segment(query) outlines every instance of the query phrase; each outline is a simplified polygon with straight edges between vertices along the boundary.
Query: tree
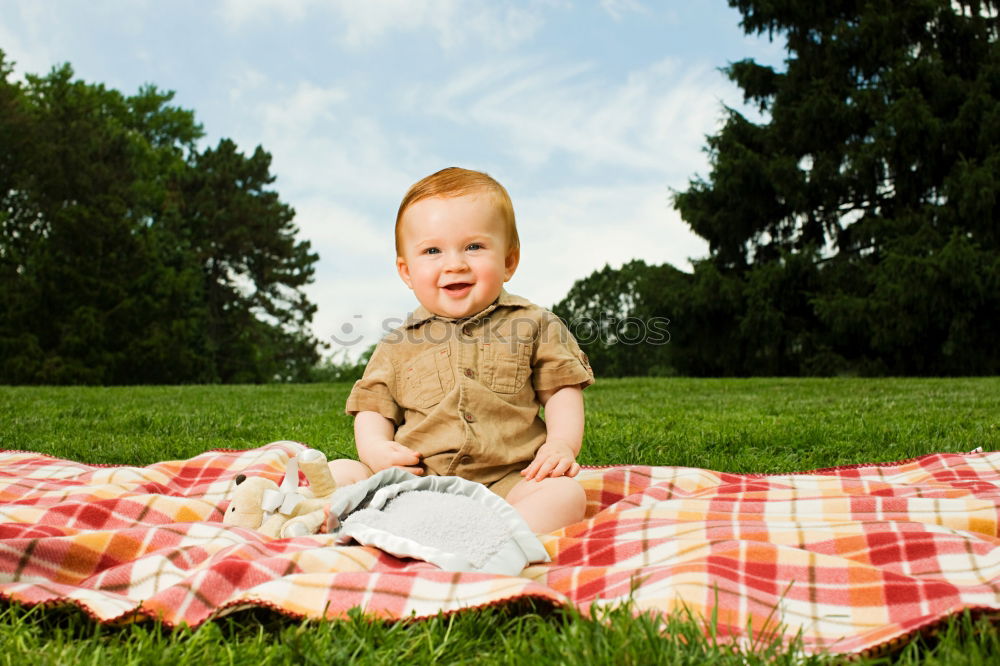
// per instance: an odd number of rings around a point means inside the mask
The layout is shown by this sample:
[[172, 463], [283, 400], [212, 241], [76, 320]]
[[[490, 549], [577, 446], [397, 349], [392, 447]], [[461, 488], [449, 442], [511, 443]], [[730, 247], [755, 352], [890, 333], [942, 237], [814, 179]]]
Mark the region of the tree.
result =
[[[150, 87], [129, 99], [114, 91], [72, 80], [72, 71], [67, 65], [44, 77], [29, 76], [25, 87], [5, 81], [5, 89], [16, 101], [17, 114], [4, 116], [6, 125], [13, 117], [19, 128], [20, 141], [12, 146], [16, 160], [4, 161], [4, 182], [2, 277], [4, 282], [5, 314], [3, 325], [4, 379], [15, 382], [86, 383], [128, 381], [127, 367], [135, 360], [133, 342], [144, 337], [144, 329], [162, 318], [143, 287], [159, 283], [160, 262], [152, 247], [157, 231], [148, 224], [163, 197], [163, 186], [153, 178], [162, 168], [155, 164], [181, 160], [172, 150], [150, 146], [134, 119], [133, 108], [162, 105], [169, 98]], [[198, 131], [189, 113], [185, 129], [192, 142]]]
[[562, 318], [587, 354], [596, 374], [607, 376], [650, 375], [676, 375], [671, 343], [671, 317], [677, 303], [676, 296], [686, 288], [686, 274], [668, 265], [650, 266], [641, 260], [634, 260], [617, 269], [608, 266], [575, 283], [565, 298], [553, 307], [553, 312]]
[[[757, 123], [730, 107], [722, 130], [707, 140], [712, 171], [707, 179], [694, 178], [686, 191], [675, 194], [675, 204], [692, 229], [710, 242], [710, 260], [719, 272], [742, 281], [751, 296], [739, 313], [746, 350], [735, 371], [787, 373], [849, 371], [912, 374], [1000, 372], [1000, 352], [992, 343], [992, 325], [1000, 314], [999, 203], [1000, 185], [1000, 3], [990, 0], [843, 0], [818, 4], [776, 0], [729, 0], [743, 14], [742, 26], [747, 33], [785, 36], [788, 55], [784, 72], [746, 59], [725, 69], [765, 119]], [[762, 329], [782, 339], [771, 362], [760, 365], [751, 361], [768, 341], [746, 337], [766, 315]]]
[[186, 214], [179, 218], [198, 263], [203, 267], [210, 363], [222, 381], [259, 382], [278, 377], [285, 379], [305, 379], [318, 358], [315, 341], [307, 330], [315, 309], [300, 288], [312, 281], [317, 254], [311, 253], [309, 241], [296, 241], [297, 228], [293, 223], [294, 211], [267, 188], [274, 180], [269, 171], [271, 157], [259, 146], [249, 158], [239, 153], [232, 141], [223, 138], [215, 149], [208, 149], [196, 155], [182, 191]]
[[[315, 258], [306, 242], [296, 242], [291, 210], [270, 189], [269, 156], [260, 148], [248, 159], [225, 140], [217, 151], [195, 149], [202, 132], [192, 112], [169, 105], [173, 95], [148, 85], [132, 96], [74, 79], [68, 64], [43, 77], [27, 75], [25, 84], [10, 81], [11, 70], [0, 51], [0, 305], [0, 383], [160, 383], [214, 381], [266, 381], [304, 376], [316, 358], [315, 342], [305, 330], [314, 310], [300, 289], [311, 280]], [[233, 284], [237, 295], [219, 296]]]

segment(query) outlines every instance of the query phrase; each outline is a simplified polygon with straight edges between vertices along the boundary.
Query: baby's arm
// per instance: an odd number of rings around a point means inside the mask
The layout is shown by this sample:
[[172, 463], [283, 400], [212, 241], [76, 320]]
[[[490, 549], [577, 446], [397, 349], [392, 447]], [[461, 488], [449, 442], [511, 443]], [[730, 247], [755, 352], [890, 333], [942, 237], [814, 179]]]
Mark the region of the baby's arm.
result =
[[546, 441], [538, 450], [532, 462], [521, 473], [528, 480], [564, 476], [575, 476], [581, 468], [575, 459], [581, 448], [584, 429], [584, 411], [582, 391], [579, 385], [561, 387], [557, 389], [537, 392], [538, 397], [545, 409], [545, 418], [547, 434]]
[[360, 460], [374, 472], [393, 467], [398, 467], [417, 475], [422, 475], [425, 471], [419, 466], [421, 458], [419, 454], [394, 441], [395, 427], [391, 420], [374, 411], [361, 411], [356, 414], [354, 425], [356, 446]]

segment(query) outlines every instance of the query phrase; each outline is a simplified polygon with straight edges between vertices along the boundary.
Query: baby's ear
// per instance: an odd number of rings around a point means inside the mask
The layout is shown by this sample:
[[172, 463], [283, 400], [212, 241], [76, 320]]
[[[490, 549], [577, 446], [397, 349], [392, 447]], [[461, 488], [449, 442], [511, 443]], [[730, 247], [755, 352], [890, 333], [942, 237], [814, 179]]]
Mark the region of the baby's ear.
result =
[[397, 270], [400, 277], [409, 288], [413, 288], [408, 265], [404, 257], [397, 256], [396, 263]]
[[520, 258], [519, 248], [514, 248], [509, 251], [505, 260], [505, 272], [504, 281], [509, 281], [513, 275], [519, 263], [519, 256]]

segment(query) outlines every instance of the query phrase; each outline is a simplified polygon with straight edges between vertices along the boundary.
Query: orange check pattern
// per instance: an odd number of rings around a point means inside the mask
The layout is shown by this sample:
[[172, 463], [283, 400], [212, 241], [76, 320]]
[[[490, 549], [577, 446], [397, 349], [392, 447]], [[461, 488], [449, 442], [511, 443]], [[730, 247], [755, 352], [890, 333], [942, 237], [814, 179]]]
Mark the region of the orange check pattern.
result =
[[631, 601], [636, 611], [671, 612], [682, 608], [717, 622], [717, 634], [736, 641], [800, 635], [808, 652], [860, 652], [886, 645], [964, 609], [1000, 610], [1000, 453], [935, 454], [899, 463], [856, 466], [789, 475], [737, 475], [692, 468], [631, 466], [584, 469], [578, 478], [589, 495], [588, 519], [543, 538], [553, 562], [528, 567], [517, 577], [447, 572], [421, 561], [399, 559], [366, 546], [336, 546], [330, 534], [276, 540], [220, 522], [238, 472], [281, 480], [286, 462], [304, 446], [284, 441], [248, 451], [211, 451], [187, 460], [162, 462], [145, 467], [99, 467], [28, 452], [0, 451], [0, 598], [27, 604], [70, 603], [104, 623], [158, 616], [167, 626], [196, 625], [241, 607], [266, 606], [295, 617], [341, 617], [356, 605], [381, 618], [424, 617], [528, 596], [587, 609]]

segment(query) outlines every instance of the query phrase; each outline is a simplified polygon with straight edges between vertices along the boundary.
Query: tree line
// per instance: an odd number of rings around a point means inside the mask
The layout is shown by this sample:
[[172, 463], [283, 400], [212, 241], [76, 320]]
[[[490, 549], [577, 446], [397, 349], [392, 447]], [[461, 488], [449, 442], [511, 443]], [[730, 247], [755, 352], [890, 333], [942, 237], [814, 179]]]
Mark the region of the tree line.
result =
[[971, 375], [1000, 373], [1000, 352], [995, 331], [1000, 320], [1000, 88], [1000, 3], [990, 0], [842, 0], [820, 3], [767, 0], [729, 0], [741, 13], [744, 32], [785, 39], [787, 56], [782, 71], [750, 60], [733, 63], [724, 70], [765, 119], [757, 123], [736, 109], [726, 108], [723, 128], [706, 142], [711, 172], [674, 195], [674, 203], [692, 230], [709, 242], [709, 257], [695, 262], [692, 274], [635, 260], [617, 270], [607, 267], [578, 282], [554, 310], [568, 321], [636, 322], [653, 317], [670, 320], [670, 343], [622, 342], [614, 330], [583, 345], [599, 374], [780, 375]]
[[0, 54], [0, 383], [111, 384], [212, 382], [260, 382], [306, 378], [318, 358], [317, 344], [308, 327], [315, 309], [302, 290], [313, 278], [317, 258], [308, 241], [297, 240], [294, 212], [271, 187], [270, 155], [260, 147], [245, 155], [229, 138], [201, 150], [197, 145], [204, 132], [191, 111], [171, 105], [172, 94], [148, 85], [132, 96], [75, 79], [69, 64], [21, 81], [12, 80], [12, 67]]
[[[840, 0], [818, 3], [771, 0], [727, 0], [741, 12], [744, 32], [784, 40], [786, 57], [781, 69], [744, 59], [724, 68], [758, 118], [727, 107], [720, 131], [707, 139], [709, 172], [672, 196], [686, 224], [709, 243], [709, 253], [688, 272], [638, 261], [585, 276], [554, 308], [577, 335], [598, 375], [956, 375], [1000, 373], [1000, 355], [994, 330], [1000, 319], [1000, 1], [989, 0]], [[74, 79], [69, 65], [18, 82], [0, 50], [0, 383], [111, 384], [347, 379], [360, 373], [364, 361], [317, 363], [319, 343], [309, 331], [315, 307], [304, 295], [318, 259], [308, 241], [298, 240], [293, 211], [274, 191], [269, 154], [260, 147], [245, 155], [229, 138], [199, 149], [203, 132], [191, 111], [171, 105], [172, 94], [148, 85], [132, 96]]]

